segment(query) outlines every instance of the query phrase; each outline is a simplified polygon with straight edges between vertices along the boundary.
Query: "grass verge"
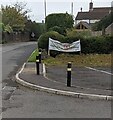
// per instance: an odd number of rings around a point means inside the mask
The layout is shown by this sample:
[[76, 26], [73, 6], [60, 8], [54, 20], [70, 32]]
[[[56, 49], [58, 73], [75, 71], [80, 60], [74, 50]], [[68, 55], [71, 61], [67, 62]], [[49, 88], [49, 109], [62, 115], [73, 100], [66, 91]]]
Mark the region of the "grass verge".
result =
[[69, 55], [65, 54], [67, 55], [64, 54], [62, 54], [60, 55], [55, 58], [49, 57], [49, 58], [44, 60], [44, 63], [47, 65], [57, 65], [61, 66], [65, 65], [69, 62], [72, 62], [73, 65], [78, 66], [83, 66], [98, 67], [111, 67], [111, 54], [93, 54], [83, 55], [85, 54], [77, 55], [73, 55], [67, 54]]
[[[48, 58], [43, 60], [43, 62], [47, 65], [52, 65], [63, 66], [67, 64], [68, 62], [72, 62], [73, 65], [78, 66], [83, 66], [98, 67], [111, 67], [111, 54], [86, 54], [88, 55], [83, 54], [79, 55], [65, 54], [62, 54], [58, 55], [58, 56], [54, 58], [52, 57], [48, 57]], [[38, 55], [38, 49], [36, 49], [31, 55], [28, 60], [28, 62], [35, 62], [36, 60], [36, 55]]]
[[38, 49], [36, 49], [36, 51], [35, 49], [29, 58], [28, 57], [28, 62], [35, 62], [36, 61], [36, 57], [38, 54]]

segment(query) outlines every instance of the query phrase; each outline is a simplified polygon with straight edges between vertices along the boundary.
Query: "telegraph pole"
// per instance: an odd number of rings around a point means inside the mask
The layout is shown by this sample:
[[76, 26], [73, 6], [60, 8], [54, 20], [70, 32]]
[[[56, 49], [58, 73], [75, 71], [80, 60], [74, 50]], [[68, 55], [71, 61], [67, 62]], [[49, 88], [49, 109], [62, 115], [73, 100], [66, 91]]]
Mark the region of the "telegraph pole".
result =
[[45, 16], [45, 20], [46, 18], [46, 0], [44, 0], [44, 4]]
[[[74, 8], [74, 2], [71, 2], [71, 14], [73, 18], [74, 19], [74, 12], [73, 14]], [[75, 19], [74, 21], [74, 25], [75, 23]], [[74, 1], [75, 0], [73, 0], [73, 1]]]
[[73, 17], [73, 1], [71, 4], [71, 14]]

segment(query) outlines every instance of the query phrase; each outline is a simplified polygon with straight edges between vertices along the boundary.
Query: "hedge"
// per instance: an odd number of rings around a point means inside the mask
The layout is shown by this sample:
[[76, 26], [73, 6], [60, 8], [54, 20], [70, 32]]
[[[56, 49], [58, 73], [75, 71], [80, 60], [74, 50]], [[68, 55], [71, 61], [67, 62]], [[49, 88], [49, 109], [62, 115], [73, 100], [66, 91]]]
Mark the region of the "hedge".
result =
[[[54, 31], [51, 31], [46, 33], [42, 35], [41, 35], [38, 41], [38, 44], [40, 48], [48, 50], [48, 43], [49, 37], [56, 40], [61, 41], [59, 42], [71, 43], [80, 39], [81, 43], [81, 53], [87, 54], [91, 53], [106, 54], [111, 53], [113, 50], [113, 36], [101, 36], [91, 37], [75, 36], [64, 36], [60, 34], [59, 33]], [[55, 52], [53, 53], [59, 53], [57, 52], [53, 51]]]

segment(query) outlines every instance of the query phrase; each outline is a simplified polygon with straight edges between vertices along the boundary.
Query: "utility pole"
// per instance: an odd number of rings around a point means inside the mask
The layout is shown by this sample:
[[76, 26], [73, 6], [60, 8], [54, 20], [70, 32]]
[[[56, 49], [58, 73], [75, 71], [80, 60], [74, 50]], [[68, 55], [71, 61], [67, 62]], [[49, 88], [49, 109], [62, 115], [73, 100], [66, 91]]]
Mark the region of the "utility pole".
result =
[[74, 20], [74, 26], [75, 24], [75, 20], [73, 10], [74, 12], [74, 4], [73, 3], [75, 2], [71, 2], [71, 14]]
[[71, 4], [71, 14], [73, 17], [73, 1]]
[[44, 0], [44, 4], [45, 16], [45, 20], [46, 18], [46, 0]]

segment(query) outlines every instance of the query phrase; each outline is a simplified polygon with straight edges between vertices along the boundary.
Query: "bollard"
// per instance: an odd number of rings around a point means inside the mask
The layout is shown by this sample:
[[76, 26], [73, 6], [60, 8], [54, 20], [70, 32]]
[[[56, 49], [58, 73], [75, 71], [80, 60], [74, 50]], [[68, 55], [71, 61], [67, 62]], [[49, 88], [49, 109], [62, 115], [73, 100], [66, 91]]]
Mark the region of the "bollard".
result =
[[67, 87], [71, 87], [71, 62], [68, 62], [67, 71]]
[[41, 49], [39, 49], [39, 63], [41, 63]]
[[36, 71], [37, 75], [41, 74], [39, 72], [39, 56], [36, 56]]

